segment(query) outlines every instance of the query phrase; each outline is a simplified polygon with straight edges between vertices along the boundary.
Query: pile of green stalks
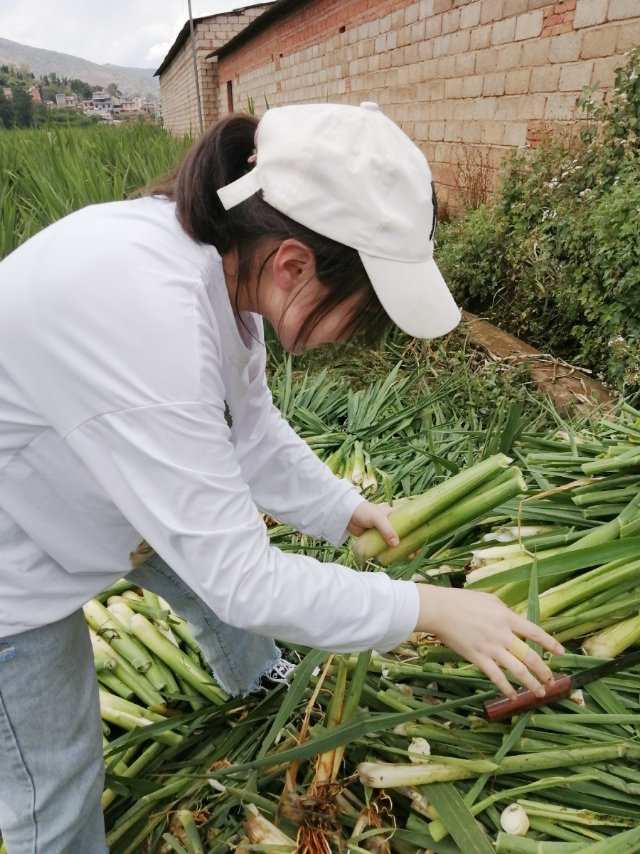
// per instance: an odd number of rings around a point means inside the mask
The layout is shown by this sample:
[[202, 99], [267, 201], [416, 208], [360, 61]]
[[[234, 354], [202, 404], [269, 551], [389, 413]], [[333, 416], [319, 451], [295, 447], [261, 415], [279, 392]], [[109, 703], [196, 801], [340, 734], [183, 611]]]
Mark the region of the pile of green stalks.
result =
[[[486, 721], [483, 704], [497, 693], [487, 676], [428, 634], [415, 634], [392, 652], [339, 655], [280, 643], [288, 659], [297, 664], [291, 684], [241, 698], [227, 698], [206, 667], [188, 627], [162, 599], [122, 581], [87, 605], [85, 613], [92, 633], [105, 737], [106, 786], [103, 800], [109, 847], [113, 854], [277, 851], [478, 854], [640, 853], [640, 667], [594, 682], [569, 698], [498, 723]], [[389, 558], [370, 535], [335, 549], [274, 521], [269, 529], [273, 545], [326, 560], [434, 584], [490, 590], [563, 641], [568, 653], [546, 658], [556, 673], [575, 673], [640, 642], [635, 625], [640, 605], [640, 453], [640, 412], [623, 403], [609, 418], [568, 424], [547, 408], [524, 410], [519, 402], [483, 417], [453, 405], [454, 383], [425, 381], [422, 368], [407, 372], [403, 366], [356, 391], [329, 374], [296, 376], [285, 359], [271, 383], [278, 406], [322, 459], [362, 458], [377, 480], [366, 488], [367, 498], [391, 501], [405, 550]], [[608, 648], [592, 646], [607, 632], [616, 639]]]
[[[127, 649], [129, 665], [136, 658], [155, 697], [143, 697], [129, 676], [130, 699], [115, 690], [119, 660], [99, 670], [106, 735], [108, 839], [112, 852], [165, 851], [437, 852], [471, 854], [478, 852], [640, 852], [640, 668], [595, 682], [568, 698], [497, 724], [486, 721], [482, 704], [497, 693], [485, 675], [428, 635], [415, 635], [391, 653], [347, 656], [282, 645], [297, 666], [292, 685], [243, 698], [227, 699], [204, 670], [187, 628], [162, 601], [143, 591], [114, 589], [89, 605], [87, 617], [103, 643], [115, 650], [112, 619], [145, 649]], [[444, 389], [423, 389], [408, 406], [402, 377], [384, 378], [358, 391], [341, 388], [327, 376], [293, 381], [285, 365], [275, 384], [275, 397], [298, 430], [325, 460], [350, 445], [379, 473], [371, 498], [398, 501], [392, 520], [409, 547], [391, 559], [371, 543], [373, 534], [335, 550], [276, 523], [269, 529], [274, 545], [373, 571], [382, 566], [395, 577], [492, 591], [564, 642], [567, 655], [547, 657], [553, 671], [568, 674], [595, 664], [640, 641], [633, 631], [640, 606], [640, 519], [640, 471], [640, 413], [624, 403], [610, 418], [574, 426], [558, 420], [554, 428], [535, 430], [536, 422], [514, 405], [481, 430], [460, 419], [454, 431]], [[199, 671], [191, 682], [145, 625], [155, 626]], [[104, 698], [114, 695], [136, 705], [145, 720], [117, 719], [122, 706]], [[176, 685], [161, 687], [160, 666], [172, 671]], [[593, 646], [608, 633], [616, 640], [608, 649]], [[144, 620], [128, 618], [122, 603]]]

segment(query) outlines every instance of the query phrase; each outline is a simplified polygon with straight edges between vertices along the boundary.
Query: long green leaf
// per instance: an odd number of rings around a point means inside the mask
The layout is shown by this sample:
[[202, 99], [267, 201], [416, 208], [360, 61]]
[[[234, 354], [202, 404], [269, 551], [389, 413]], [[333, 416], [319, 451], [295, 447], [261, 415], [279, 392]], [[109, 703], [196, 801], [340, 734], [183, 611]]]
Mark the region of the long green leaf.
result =
[[439, 783], [424, 786], [428, 798], [434, 805], [441, 821], [462, 851], [466, 854], [494, 854], [494, 849], [484, 831], [473, 816], [454, 784], [444, 783]]
[[272, 745], [283, 727], [296, 708], [309, 684], [315, 669], [322, 664], [327, 657], [328, 653], [312, 649], [296, 668], [292, 682], [273, 722], [265, 737], [257, 756], [259, 758], [264, 756]]

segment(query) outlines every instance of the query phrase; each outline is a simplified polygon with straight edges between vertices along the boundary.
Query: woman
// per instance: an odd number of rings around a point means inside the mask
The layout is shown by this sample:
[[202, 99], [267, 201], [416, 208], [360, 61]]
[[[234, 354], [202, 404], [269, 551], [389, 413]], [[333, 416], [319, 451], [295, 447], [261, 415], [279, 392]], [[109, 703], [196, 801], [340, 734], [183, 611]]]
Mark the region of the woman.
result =
[[360, 573], [271, 547], [258, 509], [334, 544], [374, 526], [394, 545], [387, 506], [368, 503], [348, 483], [333, 476], [281, 418], [265, 385], [262, 317], [272, 324], [285, 350], [293, 352], [348, 339], [357, 329], [375, 333], [391, 319], [411, 335], [431, 338], [448, 332], [459, 320], [458, 310], [432, 259], [435, 221], [428, 164], [416, 145], [369, 101], [359, 107], [322, 104], [270, 109], [259, 123], [249, 116], [233, 116], [216, 125], [190, 150], [175, 179], [146, 198], [87, 207], [41, 231], [2, 262], [0, 270], [0, 826], [10, 854], [106, 851], [100, 801], [103, 778], [99, 716], [90, 647], [80, 607], [128, 570], [128, 557], [143, 536], [157, 554], [131, 574], [136, 583], [161, 593], [189, 619], [221, 685], [232, 694], [251, 692], [280, 659], [272, 637], [338, 652], [393, 648], [415, 630], [432, 632], [484, 671], [506, 695], [514, 693], [501, 667], [541, 694], [551, 671], [533, 650], [520, 662], [509, 650], [517, 636], [533, 639], [555, 653], [562, 649], [551, 637], [486, 594], [393, 580], [383, 573]]

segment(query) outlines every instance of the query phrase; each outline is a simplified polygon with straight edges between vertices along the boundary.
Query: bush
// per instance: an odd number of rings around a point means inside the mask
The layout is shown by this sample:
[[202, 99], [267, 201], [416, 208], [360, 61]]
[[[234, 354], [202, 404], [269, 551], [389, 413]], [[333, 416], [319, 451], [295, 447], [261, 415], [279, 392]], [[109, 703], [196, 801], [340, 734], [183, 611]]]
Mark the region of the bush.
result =
[[550, 141], [534, 151], [517, 152], [506, 165], [496, 199], [443, 228], [439, 237], [438, 260], [459, 301], [469, 310], [481, 313], [545, 351], [580, 363], [621, 388], [636, 389], [640, 384], [640, 49], [633, 50], [625, 67], [617, 71], [615, 88], [608, 102], [597, 104], [592, 93], [586, 93], [580, 101], [586, 118], [579, 136], [570, 143]]

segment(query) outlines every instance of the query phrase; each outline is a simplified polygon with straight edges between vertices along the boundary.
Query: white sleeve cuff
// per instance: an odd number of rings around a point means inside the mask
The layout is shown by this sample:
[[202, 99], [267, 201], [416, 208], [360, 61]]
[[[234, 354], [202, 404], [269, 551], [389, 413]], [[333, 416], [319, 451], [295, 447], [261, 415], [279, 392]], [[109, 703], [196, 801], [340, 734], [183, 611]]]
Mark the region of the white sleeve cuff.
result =
[[344, 543], [348, 535], [347, 527], [356, 508], [366, 501], [354, 486], [337, 501], [333, 509], [327, 513], [327, 517], [325, 530], [323, 534], [323, 538], [334, 546], [339, 546]]
[[393, 598], [393, 606], [387, 633], [374, 647], [381, 652], [387, 652], [393, 649], [408, 638], [414, 632], [418, 621], [420, 600], [417, 586], [415, 582], [389, 579]]

